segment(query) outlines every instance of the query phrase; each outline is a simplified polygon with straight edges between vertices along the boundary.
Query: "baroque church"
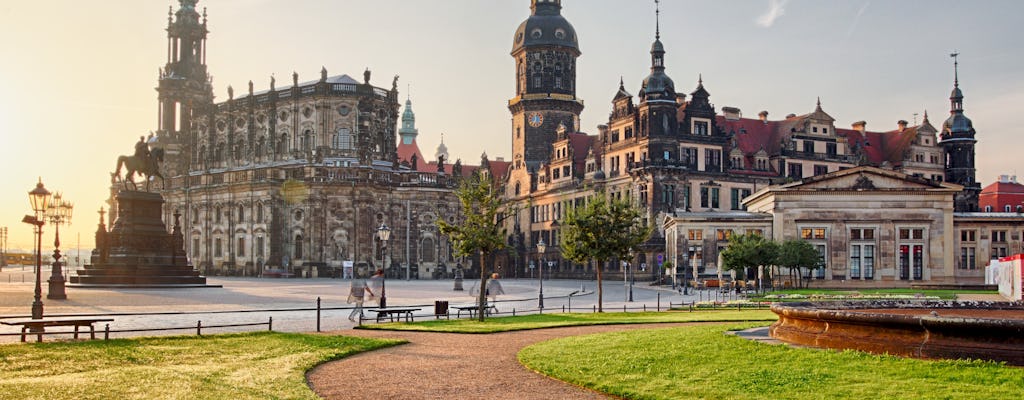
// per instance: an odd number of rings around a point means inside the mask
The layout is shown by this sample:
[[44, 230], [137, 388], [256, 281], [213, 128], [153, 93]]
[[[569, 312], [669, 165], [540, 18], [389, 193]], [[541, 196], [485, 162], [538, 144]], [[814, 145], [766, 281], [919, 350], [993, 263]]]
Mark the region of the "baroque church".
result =
[[[196, 10], [197, 0], [179, 0], [180, 8], [167, 16], [167, 61], [158, 78], [159, 128], [148, 145], [165, 149], [167, 156], [162, 168], [167, 179], [163, 191], [165, 221], [171, 221], [173, 213], [181, 213], [186, 250], [192, 262], [202, 273], [255, 276], [269, 272], [307, 276], [349, 275], [352, 268], [385, 268], [389, 277], [424, 278], [450, 276], [457, 264], [448, 241], [437, 232], [436, 219], [457, 221], [459, 209], [453, 191], [452, 165], [424, 160], [399, 159], [396, 132], [400, 110], [397, 75], [388, 87], [374, 86], [369, 69], [363, 72], [361, 81], [346, 75], [330, 75], [325, 67], [315, 80], [303, 80], [293, 72], [290, 84], [279, 85], [271, 76], [268, 89], [256, 90], [251, 80], [246, 91], [237, 94], [229, 85], [227, 100], [215, 101], [206, 63], [207, 15]], [[410, 100], [406, 101], [401, 131], [403, 144], [413, 144], [417, 133]], [[383, 226], [390, 228], [390, 240], [382, 243], [377, 232]]]
[[[508, 221], [507, 265], [525, 272], [543, 261], [546, 275], [568, 278], [593, 277], [595, 265], [577, 265], [559, 257], [559, 225], [566, 212], [600, 191], [613, 198], [628, 199], [646, 209], [645, 222], [656, 226], [655, 233], [630, 262], [638, 278], [681, 283], [723, 275], [718, 257], [732, 235], [755, 232], [780, 241], [799, 237], [810, 242], [820, 251], [820, 267], [810, 277], [822, 286], [895, 286], [915, 284], [981, 284], [988, 259], [1021, 252], [1022, 216], [1016, 213], [978, 213], [980, 186], [975, 180], [975, 130], [964, 113], [963, 96], [956, 76], [950, 99], [950, 115], [939, 127], [933, 126], [926, 111], [920, 124], [898, 121], [892, 130], [870, 131], [863, 120], [841, 129], [818, 100], [812, 111], [772, 120], [765, 110], [747, 119], [737, 107], [716, 108], [701, 77], [688, 95], [669, 76], [657, 16], [650, 52], [650, 71], [634, 96], [621, 80], [614, 94], [607, 123], [598, 125], [596, 135], [578, 131], [584, 102], [576, 96], [576, 59], [582, 54], [576, 30], [562, 14], [561, 0], [531, 0], [531, 15], [515, 30], [511, 54], [515, 64], [516, 95], [507, 103], [512, 116], [512, 158], [504, 192], [514, 203], [530, 206]], [[627, 274], [626, 262], [602, 266], [609, 277]], [[548, 251], [538, 255], [537, 242], [546, 242]], [[746, 271], [739, 278], [754, 279], [756, 271]]]

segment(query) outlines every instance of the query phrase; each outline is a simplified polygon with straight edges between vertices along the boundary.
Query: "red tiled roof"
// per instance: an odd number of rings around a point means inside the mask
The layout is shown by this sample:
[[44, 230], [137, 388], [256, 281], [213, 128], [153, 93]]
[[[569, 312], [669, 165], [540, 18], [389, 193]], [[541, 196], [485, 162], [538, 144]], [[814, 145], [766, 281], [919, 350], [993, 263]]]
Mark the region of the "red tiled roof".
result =
[[412, 155], [415, 155], [417, 159], [417, 171], [422, 172], [436, 172], [436, 166], [431, 170], [428, 164], [428, 160], [424, 159], [422, 154], [415, 139], [414, 138], [411, 144], [404, 144], [400, 140], [397, 149], [397, 154], [399, 162], [407, 162], [411, 164]]

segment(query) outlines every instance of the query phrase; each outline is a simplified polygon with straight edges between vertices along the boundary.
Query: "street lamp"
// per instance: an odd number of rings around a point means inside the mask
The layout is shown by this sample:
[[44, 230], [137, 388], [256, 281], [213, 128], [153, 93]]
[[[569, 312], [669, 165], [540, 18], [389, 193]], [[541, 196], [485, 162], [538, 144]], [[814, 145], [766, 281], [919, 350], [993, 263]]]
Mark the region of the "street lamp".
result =
[[[624, 280], [628, 280], [627, 302], [633, 302], [633, 287], [632, 264], [635, 257], [634, 250], [630, 249], [629, 254], [630, 259], [626, 263], [627, 270], [624, 273]], [[627, 278], [626, 272], [628, 272], [628, 276]]]
[[35, 189], [28, 193], [31, 206], [34, 212], [34, 216], [27, 215], [23, 218], [23, 222], [31, 224], [35, 226], [35, 232], [37, 236], [36, 256], [37, 260], [35, 273], [36, 275], [34, 296], [34, 300], [32, 304], [32, 319], [43, 319], [43, 304], [41, 300], [41, 248], [42, 228], [45, 223], [44, 218], [44, 213], [47, 209], [50, 198], [50, 192], [45, 189], [43, 184], [40, 179]]
[[[387, 242], [390, 238], [391, 230], [386, 224], [382, 223], [380, 227], [377, 230], [377, 235], [382, 244], [381, 251], [381, 258], [383, 269], [385, 272], [387, 267], [386, 264], [386, 254]], [[381, 296], [379, 305], [382, 309], [386, 307], [386, 288], [385, 284], [386, 276], [386, 272], [382, 276]]]
[[62, 193], [56, 192], [47, 207], [46, 218], [55, 227], [54, 256], [54, 262], [52, 266], [51, 276], [48, 280], [48, 299], [66, 299], [65, 284], [64, 277], [62, 271], [61, 255], [59, 249], [60, 242], [59, 235], [59, 226], [65, 224], [70, 225], [70, 222], [73, 209], [73, 204], [62, 199]]
[[537, 244], [538, 256], [539, 278], [539, 285], [538, 306], [541, 311], [544, 307], [543, 288], [543, 267], [542, 256], [546, 249], [546, 245], [542, 238]]

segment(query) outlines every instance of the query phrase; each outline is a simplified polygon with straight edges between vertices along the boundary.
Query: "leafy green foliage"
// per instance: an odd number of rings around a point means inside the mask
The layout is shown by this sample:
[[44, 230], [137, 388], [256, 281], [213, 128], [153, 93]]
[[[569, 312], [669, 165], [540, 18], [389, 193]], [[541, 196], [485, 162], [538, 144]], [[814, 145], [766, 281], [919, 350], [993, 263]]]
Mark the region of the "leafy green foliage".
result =
[[[503, 218], [499, 218], [499, 210], [504, 210], [507, 216], [514, 214], [515, 210], [507, 207], [505, 202], [496, 188], [493, 180], [477, 171], [469, 178], [462, 180], [455, 193], [461, 204], [462, 220], [456, 224], [451, 224], [441, 218], [437, 220], [440, 233], [447, 236], [451, 242], [456, 256], [467, 257], [480, 254], [480, 288], [486, 287], [487, 272], [486, 259], [492, 253], [505, 247], [504, 237], [506, 233], [502, 222]], [[486, 294], [484, 290], [480, 290], [478, 301], [479, 308], [477, 314], [481, 322], [485, 320]]]
[[635, 399], [833, 399], [860, 398], [893, 399], [1008, 399], [1021, 397], [1024, 381], [1024, 369], [979, 361], [931, 361], [870, 354], [854, 351], [834, 351], [763, 344], [724, 334], [727, 329], [743, 329], [754, 325], [702, 326], [627, 331], [563, 338], [535, 344], [522, 350], [517, 357], [527, 367], [558, 379], [619, 397]]
[[734, 235], [729, 239], [728, 246], [722, 252], [723, 268], [727, 270], [743, 270], [749, 267], [764, 266], [774, 264], [776, 260], [779, 250], [779, 245], [773, 241], [765, 238], [761, 235], [754, 233], [740, 235]]
[[361, 352], [398, 344], [404, 341], [370, 339], [336, 336], [267, 332], [204, 336], [157, 337], [101, 341], [0, 345], [0, 399], [60, 399], [199, 398], [264, 399], [269, 398], [318, 399], [306, 384], [305, 372], [320, 363], [345, 357]]
[[652, 232], [652, 227], [642, 224], [643, 210], [624, 200], [609, 200], [604, 192], [598, 192], [583, 206], [570, 209], [565, 216], [561, 232], [562, 237], [560, 247], [564, 258], [577, 263], [585, 263], [595, 259], [597, 263], [598, 310], [603, 312], [602, 272], [607, 261], [613, 259], [627, 259], [631, 250], [647, 240]]
[[823, 267], [819, 263], [820, 259], [820, 255], [813, 245], [808, 242], [801, 239], [791, 239], [786, 241], [779, 247], [778, 256], [776, 262], [778, 266], [789, 268], [791, 275], [796, 274], [796, 280], [802, 288], [806, 283], [803, 283], [804, 269], [812, 270]]

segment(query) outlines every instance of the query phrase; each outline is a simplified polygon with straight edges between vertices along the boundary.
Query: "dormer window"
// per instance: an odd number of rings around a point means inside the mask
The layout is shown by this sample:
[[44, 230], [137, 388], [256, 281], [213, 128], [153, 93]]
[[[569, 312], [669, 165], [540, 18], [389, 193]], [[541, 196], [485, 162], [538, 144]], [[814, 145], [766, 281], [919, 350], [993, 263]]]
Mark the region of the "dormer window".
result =
[[709, 125], [707, 121], [693, 121], [692, 131], [694, 135], [709, 135]]

